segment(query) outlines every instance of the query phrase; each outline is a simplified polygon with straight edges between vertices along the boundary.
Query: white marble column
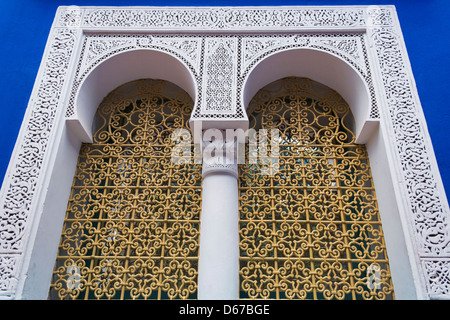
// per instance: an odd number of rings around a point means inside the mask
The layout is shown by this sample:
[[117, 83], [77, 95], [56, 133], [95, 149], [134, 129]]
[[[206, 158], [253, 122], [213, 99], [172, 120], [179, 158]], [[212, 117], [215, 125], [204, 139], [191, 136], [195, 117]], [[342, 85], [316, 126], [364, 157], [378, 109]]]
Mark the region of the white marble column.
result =
[[202, 213], [201, 211], [198, 287], [198, 299], [205, 300], [226, 300], [238, 299], [239, 295], [239, 225], [238, 182], [238, 169], [236, 163], [226, 163], [226, 151], [221, 155], [213, 157], [207, 153], [203, 154]]

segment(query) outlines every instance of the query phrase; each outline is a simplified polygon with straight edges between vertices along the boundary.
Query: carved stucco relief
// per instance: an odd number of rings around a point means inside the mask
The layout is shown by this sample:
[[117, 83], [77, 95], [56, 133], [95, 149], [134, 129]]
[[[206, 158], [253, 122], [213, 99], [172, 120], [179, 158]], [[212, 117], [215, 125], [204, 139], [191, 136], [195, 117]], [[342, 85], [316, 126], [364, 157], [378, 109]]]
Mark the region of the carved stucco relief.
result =
[[[167, 52], [179, 58], [193, 74], [199, 91], [199, 97], [193, 117], [241, 119], [244, 111], [239, 99], [242, 84], [251, 67], [269, 54], [291, 48], [314, 48], [327, 51], [344, 59], [356, 69], [366, 81], [371, 95], [371, 118], [378, 119], [382, 113], [390, 123], [396, 159], [400, 164], [400, 174], [408, 216], [423, 272], [424, 281], [430, 296], [449, 295], [450, 234], [448, 205], [442, 201], [435, 177], [437, 171], [430, 159], [431, 149], [422, 125], [422, 118], [398, 24], [393, 9], [381, 7], [269, 8], [88, 8], [70, 7], [60, 11], [52, 30], [44, 61], [37, 79], [24, 122], [0, 198], [0, 296], [13, 296], [19, 275], [27, 237], [34, 219], [33, 205], [45, 167], [46, 151], [58, 111], [65, 112], [66, 118], [74, 114], [74, 99], [80, 85], [90, 70], [113, 55], [124, 51], [145, 48]], [[381, 76], [382, 98], [388, 109], [380, 111], [381, 103], [375, 93], [374, 73]], [[71, 78], [69, 99], [65, 99], [63, 90]], [[74, 67], [73, 78], [68, 74], [71, 63]], [[191, 33], [175, 34], [173, 30], [182, 30]], [[244, 30], [259, 32], [247, 35]], [[206, 31], [228, 32], [214, 34]]]

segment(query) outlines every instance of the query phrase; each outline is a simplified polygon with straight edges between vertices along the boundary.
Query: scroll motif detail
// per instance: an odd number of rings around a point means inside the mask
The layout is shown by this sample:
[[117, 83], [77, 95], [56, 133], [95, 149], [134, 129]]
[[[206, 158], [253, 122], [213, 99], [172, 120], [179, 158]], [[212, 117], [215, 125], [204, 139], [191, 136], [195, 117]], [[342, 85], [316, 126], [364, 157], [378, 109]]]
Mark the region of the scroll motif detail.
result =
[[280, 131], [278, 170], [275, 175], [262, 175], [261, 170], [273, 164], [260, 161], [256, 164], [240, 165], [240, 258], [241, 298], [306, 299], [390, 299], [394, 297], [387, 255], [367, 153], [364, 145], [355, 145], [355, 138], [348, 126], [352, 122], [350, 109], [344, 100], [335, 92], [308, 79], [296, 78], [287, 78], [275, 82], [260, 90], [250, 105], [249, 117], [252, 129], [276, 129]]
[[82, 145], [68, 205], [49, 298], [57, 299], [196, 299], [201, 193], [201, 166], [197, 164], [183, 163], [176, 164], [172, 162], [173, 134], [176, 129], [186, 129], [193, 104], [188, 94], [172, 84], [159, 80], [139, 80], [122, 86], [111, 93], [99, 107], [96, 122], [98, 126], [93, 143]]

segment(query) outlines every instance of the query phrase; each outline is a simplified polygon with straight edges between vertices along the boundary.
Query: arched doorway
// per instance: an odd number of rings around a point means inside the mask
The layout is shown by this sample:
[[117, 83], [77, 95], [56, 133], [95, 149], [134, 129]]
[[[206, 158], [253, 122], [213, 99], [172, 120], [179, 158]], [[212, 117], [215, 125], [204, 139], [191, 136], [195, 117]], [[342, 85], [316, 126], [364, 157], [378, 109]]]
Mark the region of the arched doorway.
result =
[[[270, 130], [275, 129], [278, 133], [279, 156], [276, 163], [259, 159], [257, 163], [240, 165], [240, 298], [307, 299], [392, 299], [394, 295], [386, 249], [367, 152], [364, 145], [356, 144], [353, 131], [353, 117], [347, 102], [335, 91], [321, 84], [306, 78], [289, 77], [271, 83], [258, 92], [249, 105], [248, 112], [251, 128], [261, 135], [260, 129]], [[258, 152], [268, 147], [259, 143]]]
[[93, 143], [84, 143], [81, 148], [69, 200], [51, 286], [49, 299], [196, 299], [197, 283], [198, 244], [201, 201], [201, 168], [199, 164], [185, 163], [175, 163], [171, 160], [174, 143], [173, 134], [175, 130], [187, 128], [194, 103], [187, 93], [171, 82], [160, 80], [144, 79], [127, 83], [112, 91], [101, 103], [94, 119], [94, 132]]

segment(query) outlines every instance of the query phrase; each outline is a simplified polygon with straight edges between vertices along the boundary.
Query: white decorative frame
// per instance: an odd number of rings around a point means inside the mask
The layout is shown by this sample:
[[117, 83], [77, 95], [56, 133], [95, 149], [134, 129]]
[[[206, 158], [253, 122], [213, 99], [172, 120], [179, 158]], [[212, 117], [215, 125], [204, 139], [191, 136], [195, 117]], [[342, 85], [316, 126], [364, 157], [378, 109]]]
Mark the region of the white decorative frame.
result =
[[[95, 108], [106, 94], [120, 84], [140, 76], [159, 77], [174, 82], [183, 88], [194, 98], [193, 127], [201, 122], [203, 127], [246, 128], [247, 122], [245, 107], [252, 95], [265, 84], [289, 73], [314, 78], [338, 91], [349, 103], [355, 118], [355, 129], [359, 143], [366, 143], [370, 157], [397, 298], [433, 299], [450, 298], [450, 212], [415, 85], [396, 12], [393, 6], [296, 7], [214, 7], [210, 8], [106, 7], [69, 7], [58, 8], [28, 107], [0, 194], [0, 299], [46, 298], [79, 147], [82, 142], [90, 142]], [[315, 67], [309, 70], [301, 61], [309, 62]]]

